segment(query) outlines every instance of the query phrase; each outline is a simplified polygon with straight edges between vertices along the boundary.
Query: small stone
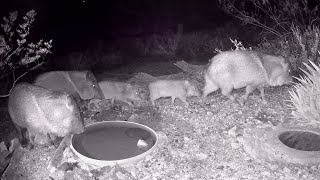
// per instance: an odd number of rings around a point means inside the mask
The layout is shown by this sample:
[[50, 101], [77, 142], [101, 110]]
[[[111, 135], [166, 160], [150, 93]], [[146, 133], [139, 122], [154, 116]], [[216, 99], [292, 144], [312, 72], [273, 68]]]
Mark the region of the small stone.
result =
[[277, 165], [270, 165], [270, 169], [273, 170], [273, 171], [278, 169], [280, 167]]
[[0, 143], [0, 152], [4, 151], [8, 151], [8, 149], [5, 144], [4, 141]]
[[236, 129], [237, 131], [237, 126], [235, 126], [231, 128], [228, 132], [228, 133], [230, 136], [235, 137], [237, 136]]
[[238, 149], [241, 145], [242, 144], [236, 143], [231, 143], [231, 147], [234, 149]]
[[302, 177], [303, 179], [307, 179], [307, 175], [303, 175]]
[[148, 161], [152, 159], [152, 156], [150, 155], [148, 155], [145, 157], [145, 161]]
[[128, 119], [129, 122], [136, 122], [139, 116], [136, 114], [132, 114], [134, 115], [131, 115]]
[[284, 172], [289, 173], [290, 173], [290, 169], [289, 169], [286, 167], [284, 167], [283, 170]]
[[185, 136], [184, 137], [184, 142], [186, 142], [186, 143], [190, 141], [191, 139]]
[[270, 177], [271, 175], [271, 173], [266, 171], [265, 171], [261, 173], [263, 176]]
[[187, 155], [187, 154], [181, 151], [178, 152], [178, 153], [180, 157], [186, 157]]
[[207, 158], [208, 156], [209, 155], [202, 153], [200, 153], [196, 155], [199, 160], [203, 160]]

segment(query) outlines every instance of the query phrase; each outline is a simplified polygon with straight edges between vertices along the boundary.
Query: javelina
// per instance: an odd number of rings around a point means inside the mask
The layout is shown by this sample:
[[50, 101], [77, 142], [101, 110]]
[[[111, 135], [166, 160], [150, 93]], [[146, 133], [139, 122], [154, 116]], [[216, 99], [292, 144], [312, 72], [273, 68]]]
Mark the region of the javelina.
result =
[[27, 83], [20, 83], [13, 88], [10, 94], [8, 102], [8, 110], [11, 118], [18, 132], [20, 142], [24, 147], [26, 144], [25, 129], [27, 129], [29, 136], [29, 140], [32, 146], [36, 142], [41, 141], [42, 144], [45, 136], [50, 144], [57, 137], [63, 137], [70, 133], [74, 133], [76, 134], [84, 132], [85, 128], [84, 127], [83, 120], [80, 116], [79, 110], [71, 96], [65, 92], [53, 91]]
[[171, 97], [171, 103], [174, 103], [174, 100], [177, 98], [181, 99], [185, 104], [189, 105], [190, 104], [186, 101], [187, 97], [196, 96], [200, 96], [200, 93], [198, 89], [195, 84], [192, 83], [187, 80], [158, 80], [149, 84], [150, 98], [152, 105], [155, 106], [155, 100], [162, 97]]
[[246, 100], [250, 93], [254, 91], [257, 88], [260, 92], [263, 101], [264, 99], [264, 87], [271, 86], [280, 86], [289, 83], [292, 79], [289, 73], [289, 65], [283, 57], [264, 54], [256, 52], [243, 50], [237, 50], [233, 51], [228, 51], [222, 52], [218, 54], [211, 59], [211, 63], [206, 71], [204, 76], [205, 80], [205, 85], [203, 91], [203, 99], [205, 100], [208, 94], [215, 91], [220, 88], [223, 95], [227, 97], [233, 101], [235, 101], [235, 97], [230, 94], [233, 89], [237, 89], [239, 88], [246, 87], [246, 91], [244, 99]]
[[133, 101], [140, 101], [142, 100], [139, 93], [139, 87], [136, 85], [132, 85], [128, 83], [111, 81], [102, 81], [98, 83], [104, 95], [105, 99], [111, 99], [112, 101], [112, 105], [114, 102], [114, 100], [119, 100], [127, 103], [131, 106], [134, 106]]
[[52, 71], [39, 75], [34, 82], [35, 85], [43, 87], [47, 89], [66, 92], [74, 97], [74, 98], [79, 107], [80, 105], [80, 99], [82, 100], [99, 99], [103, 99], [104, 97], [95, 77], [92, 72], [88, 71]]

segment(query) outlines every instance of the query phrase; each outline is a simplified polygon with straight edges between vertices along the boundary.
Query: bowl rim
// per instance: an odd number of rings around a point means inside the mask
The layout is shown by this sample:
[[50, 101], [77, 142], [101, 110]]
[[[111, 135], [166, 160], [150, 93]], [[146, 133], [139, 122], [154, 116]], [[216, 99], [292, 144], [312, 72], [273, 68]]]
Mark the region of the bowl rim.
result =
[[139, 127], [143, 127], [145, 130], [146, 128], [149, 133], [152, 133], [155, 138], [155, 142], [153, 146], [151, 148], [144, 152], [138, 155], [131, 157], [123, 159], [115, 160], [101, 160], [88, 157], [84, 155], [77, 151], [73, 145], [73, 138], [74, 134], [71, 135], [70, 143], [70, 147], [73, 152], [82, 160], [87, 163], [98, 166], [103, 167], [102, 164], [105, 166], [111, 165], [112, 166], [116, 164], [120, 164], [119, 165], [128, 163], [132, 164], [130, 162], [134, 163], [141, 160], [147, 155], [151, 153], [157, 146], [158, 142], [158, 136], [156, 132], [154, 130], [147, 126], [139, 123], [126, 121], [103, 121], [101, 122], [96, 122], [85, 126], [86, 129], [90, 127], [99, 125], [100, 124], [108, 124], [112, 123], [127, 124], [133, 124], [137, 126], [137, 128]]

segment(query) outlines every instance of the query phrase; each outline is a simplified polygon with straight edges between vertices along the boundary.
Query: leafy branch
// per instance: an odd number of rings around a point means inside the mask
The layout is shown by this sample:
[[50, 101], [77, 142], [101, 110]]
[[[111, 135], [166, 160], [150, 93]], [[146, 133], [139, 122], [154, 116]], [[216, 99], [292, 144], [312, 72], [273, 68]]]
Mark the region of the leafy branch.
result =
[[[13, 82], [11, 88], [15, 85], [17, 81], [31, 71], [36, 69], [45, 63], [44, 59], [47, 54], [51, 53], [52, 40], [48, 41], [43, 41], [42, 39], [35, 43], [31, 42], [29, 44], [27, 38], [30, 33], [33, 21], [35, 20], [36, 12], [33, 10], [28, 11], [23, 18], [22, 23], [18, 24], [17, 22], [18, 18], [18, 12], [9, 13], [9, 17], [3, 17], [4, 22], [1, 26], [3, 31], [3, 35], [0, 34], [0, 79], [8, 76], [12, 74], [13, 76]], [[27, 69], [23, 72], [19, 71], [21, 73], [16, 77], [15, 71], [19, 68], [23, 68]], [[0, 96], [1, 97], [5, 97], [9, 95]]]

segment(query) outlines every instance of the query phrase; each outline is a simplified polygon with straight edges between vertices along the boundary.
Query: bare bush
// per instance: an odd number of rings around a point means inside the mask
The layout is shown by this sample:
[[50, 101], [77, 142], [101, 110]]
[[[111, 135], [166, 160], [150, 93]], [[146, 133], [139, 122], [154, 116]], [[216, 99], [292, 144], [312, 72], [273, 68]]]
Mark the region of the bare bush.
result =
[[319, 11], [318, 6], [313, 8], [308, 6], [308, 0], [285, 0], [281, 1], [273, 0], [246, 0], [242, 1], [230, 0], [219, 0], [219, 4], [222, 9], [227, 13], [232, 15], [240, 20], [245, 24], [249, 24], [253, 25], [262, 29], [262, 33], [265, 35], [271, 34], [280, 37], [285, 36], [292, 33], [291, 29], [292, 25], [297, 26], [304, 29], [310, 26], [317, 25], [319, 24], [320, 20], [318, 15]]

